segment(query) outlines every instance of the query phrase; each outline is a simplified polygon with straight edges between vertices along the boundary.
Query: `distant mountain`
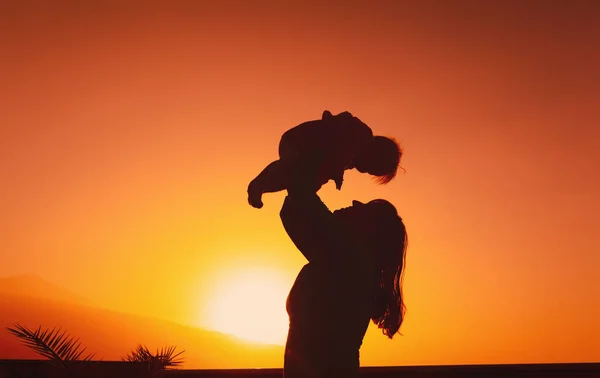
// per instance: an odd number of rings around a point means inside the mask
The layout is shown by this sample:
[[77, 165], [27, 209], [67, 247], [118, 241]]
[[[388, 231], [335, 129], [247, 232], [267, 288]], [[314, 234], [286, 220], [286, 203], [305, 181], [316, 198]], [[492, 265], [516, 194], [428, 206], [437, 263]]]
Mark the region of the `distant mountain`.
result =
[[17, 276], [5, 277], [0, 277], [0, 295], [24, 296], [61, 301], [85, 305], [93, 305], [92, 301], [49, 282], [34, 274], [26, 274]]
[[[34, 276], [22, 276], [9, 279], [0, 279], [0, 359], [36, 359], [40, 357], [21, 344], [17, 338], [7, 332], [6, 327], [18, 323], [34, 329], [40, 326], [44, 328], [60, 327], [72, 336], [79, 337], [83, 346], [87, 347], [86, 352], [96, 353], [95, 359], [112, 360], [119, 360], [139, 344], [146, 344], [151, 350], [169, 345], [176, 345], [179, 350], [184, 350], [184, 368], [236, 368], [281, 367], [283, 359], [283, 348], [279, 346], [264, 345], [249, 343], [228, 335], [152, 318], [132, 315], [88, 306], [85, 300], [74, 295]], [[48, 294], [49, 298], [44, 298], [42, 294]]]

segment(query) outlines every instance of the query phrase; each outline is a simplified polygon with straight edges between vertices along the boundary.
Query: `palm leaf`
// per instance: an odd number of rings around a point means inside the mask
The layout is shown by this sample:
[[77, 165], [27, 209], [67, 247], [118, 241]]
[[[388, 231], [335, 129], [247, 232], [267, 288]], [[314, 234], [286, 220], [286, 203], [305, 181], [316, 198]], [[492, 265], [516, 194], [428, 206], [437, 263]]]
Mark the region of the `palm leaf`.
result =
[[162, 362], [163, 360], [164, 366], [180, 366], [183, 362], [183, 357], [180, 356], [186, 351], [184, 350], [180, 351], [175, 354], [176, 346], [170, 346], [159, 349], [160, 351], [157, 350], [157, 355]]
[[153, 358], [152, 353], [148, 349], [148, 348], [142, 345], [138, 345], [138, 346], [123, 358], [122, 359], [123, 361], [134, 362], [151, 362]]
[[14, 324], [14, 327], [8, 327], [9, 332], [20, 339], [23, 344], [44, 357], [56, 362], [83, 361], [88, 361], [92, 359], [95, 354], [89, 354], [81, 358], [86, 348], [82, 348], [79, 340], [66, 334], [66, 332], [56, 328], [43, 330], [39, 326], [35, 331], [19, 324]]
[[162, 367], [173, 366], [178, 366], [183, 363], [183, 359], [181, 356], [185, 351], [183, 350], [176, 353], [175, 354], [176, 346], [169, 346], [158, 349], [154, 354], [144, 345], [139, 345], [121, 360], [131, 362], [144, 362], [156, 364]]

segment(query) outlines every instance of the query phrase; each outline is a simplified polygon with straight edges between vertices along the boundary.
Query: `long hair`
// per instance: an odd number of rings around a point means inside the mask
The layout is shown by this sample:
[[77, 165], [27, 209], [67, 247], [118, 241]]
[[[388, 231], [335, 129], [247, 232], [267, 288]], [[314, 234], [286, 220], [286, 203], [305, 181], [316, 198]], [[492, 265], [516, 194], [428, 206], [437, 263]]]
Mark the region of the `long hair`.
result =
[[390, 216], [390, 210], [384, 210], [389, 215], [382, 214], [377, 218], [382, 221], [378, 222], [378, 230], [375, 243], [376, 258], [377, 286], [374, 295], [374, 305], [371, 319], [390, 340], [400, 330], [406, 310], [403, 295], [403, 286], [408, 238], [404, 223], [397, 213], [395, 207], [385, 200], [377, 200], [372, 202], [384, 204], [389, 209], [393, 209], [394, 215]]

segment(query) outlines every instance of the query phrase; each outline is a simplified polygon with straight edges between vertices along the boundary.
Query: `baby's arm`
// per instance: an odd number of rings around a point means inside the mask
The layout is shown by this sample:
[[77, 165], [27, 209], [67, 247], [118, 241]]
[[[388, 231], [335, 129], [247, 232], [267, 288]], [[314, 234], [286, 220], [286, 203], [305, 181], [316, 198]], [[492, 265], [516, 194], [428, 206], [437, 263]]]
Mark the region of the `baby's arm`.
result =
[[336, 189], [340, 191], [343, 183], [344, 170], [340, 170], [340, 171], [336, 173], [333, 175], [333, 179], [336, 185]]
[[[372, 130], [364, 123], [359, 119], [348, 112], [344, 112], [335, 116], [327, 117], [329, 121], [325, 123], [328, 142], [331, 161], [330, 167], [335, 174], [343, 176], [344, 170], [353, 168], [353, 159], [368, 146], [372, 140], [373, 136]], [[337, 173], [338, 169], [342, 172]]]

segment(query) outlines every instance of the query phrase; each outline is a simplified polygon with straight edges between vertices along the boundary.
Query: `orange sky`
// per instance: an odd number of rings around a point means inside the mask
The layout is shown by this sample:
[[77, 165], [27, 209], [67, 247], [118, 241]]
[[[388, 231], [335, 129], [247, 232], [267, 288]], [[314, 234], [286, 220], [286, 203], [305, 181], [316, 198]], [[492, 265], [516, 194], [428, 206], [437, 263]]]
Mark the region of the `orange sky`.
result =
[[600, 6], [594, 1], [485, 1], [343, 2], [339, 6], [275, 1], [214, 1], [137, 3], [131, 2], [15, 2], [1, 5], [0, 214], [0, 276], [32, 272], [83, 295], [108, 308], [209, 327], [207, 311], [226, 277], [251, 270], [276, 272], [286, 292], [305, 261], [286, 236], [278, 217], [284, 194], [265, 195], [265, 207], [259, 211], [246, 205], [246, 183], [275, 157], [281, 133], [296, 124], [319, 117], [324, 109], [353, 112], [380, 134], [395, 136], [406, 150], [403, 165], [407, 171], [387, 186], [377, 186], [366, 176], [350, 172], [340, 193], [330, 183], [320, 193], [331, 209], [348, 205], [352, 199], [386, 198], [396, 204], [407, 225], [410, 239], [405, 286], [408, 311], [403, 334], [390, 342], [370, 328], [362, 353], [363, 365], [473, 363], [570, 362], [600, 360], [600, 253], [597, 237], [600, 183], [600, 70]]

